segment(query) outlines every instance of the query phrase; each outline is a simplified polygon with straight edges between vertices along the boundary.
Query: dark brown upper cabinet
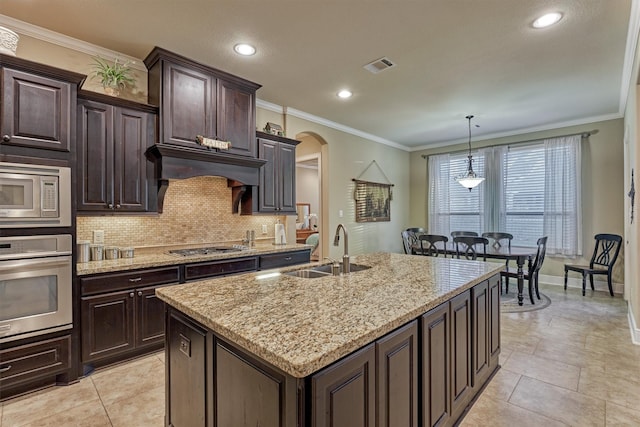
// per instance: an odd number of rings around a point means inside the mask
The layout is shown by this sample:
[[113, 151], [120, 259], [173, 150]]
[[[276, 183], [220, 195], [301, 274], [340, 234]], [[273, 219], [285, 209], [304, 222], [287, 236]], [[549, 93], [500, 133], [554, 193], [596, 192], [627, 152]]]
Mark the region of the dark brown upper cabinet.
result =
[[242, 214], [260, 213], [271, 214], [296, 214], [295, 157], [295, 148], [300, 141], [273, 135], [258, 131], [256, 132], [258, 144], [258, 157], [267, 161], [260, 170], [259, 185], [251, 188], [244, 194], [241, 209]]
[[144, 153], [155, 141], [156, 112], [154, 107], [97, 94], [82, 92], [78, 104], [77, 147], [77, 212], [88, 213], [125, 213], [154, 212], [157, 204], [157, 191], [153, 177], [153, 164], [147, 160]]
[[[255, 94], [260, 85], [194, 61], [157, 47], [151, 52], [144, 61], [148, 69], [148, 94], [150, 103], [159, 107], [160, 113], [159, 144], [171, 144], [200, 149], [245, 156], [256, 157], [255, 136]], [[196, 141], [197, 135], [231, 142], [231, 148], [227, 150], [202, 147]]]
[[[51, 151], [40, 151], [41, 149], [69, 153], [75, 134], [75, 112], [77, 89], [86, 76], [12, 57], [0, 55], [0, 63], [2, 75], [1, 82], [2, 115], [1, 119], [0, 142], [4, 153], [41, 157], [51, 157]], [[12, 150], [7, 147], [19, 147]]]

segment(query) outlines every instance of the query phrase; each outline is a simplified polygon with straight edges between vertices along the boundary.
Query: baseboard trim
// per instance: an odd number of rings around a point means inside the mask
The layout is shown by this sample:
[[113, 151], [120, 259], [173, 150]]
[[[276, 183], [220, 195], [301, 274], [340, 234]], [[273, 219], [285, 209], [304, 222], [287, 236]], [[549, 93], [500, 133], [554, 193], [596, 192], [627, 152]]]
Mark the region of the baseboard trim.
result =
[[[564, 277], [539, 274], [539, 282], [555, 285], [564, 286]], [[582, 278], [569, 277], [567, 283], [567, 288], [575, 288], [582, 289]], [[594, 284], [595, 290], [600, 291], [609, 292], [606, 280], [599, 280], [594, 277]], [[624, 295], [624, 284], [613, 282], [613, 288], [614, 294], [620, 295]], [[587, 289], [590, 290], [590, 285], [587, 281]]]
[[640, 329], [636, 323], [635, 318], [633, 314], [632, 306], [628, 303], [628, 316], [632, 342], [636, 345], [640, 345]]

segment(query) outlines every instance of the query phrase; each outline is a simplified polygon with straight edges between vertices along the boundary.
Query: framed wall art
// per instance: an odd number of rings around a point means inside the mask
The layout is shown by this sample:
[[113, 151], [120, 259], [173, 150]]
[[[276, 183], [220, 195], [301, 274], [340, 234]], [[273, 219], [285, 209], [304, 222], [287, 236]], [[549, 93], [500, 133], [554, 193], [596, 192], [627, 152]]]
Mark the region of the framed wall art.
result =
[[390, 221], [390, 211], [392, 195], [392, 188], [393, 184], [387, 184], [371, 182], [354, 179], [355, 187], [354, 191], [356, 204], [356, 222], [377, 222]]

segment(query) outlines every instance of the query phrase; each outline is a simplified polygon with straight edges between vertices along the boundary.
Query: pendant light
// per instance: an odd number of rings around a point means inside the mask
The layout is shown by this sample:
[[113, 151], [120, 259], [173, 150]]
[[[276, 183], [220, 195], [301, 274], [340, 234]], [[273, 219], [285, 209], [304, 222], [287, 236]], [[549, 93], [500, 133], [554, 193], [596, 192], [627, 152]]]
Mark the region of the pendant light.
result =
[[484, 178], [480, 177], [473, 171], [472, 164], [473, 159], [471, 153], [471, 119], [475, 116], [471, 115], [465, 117], [468, 121], [469, 136], [468, 143], [469, 147], [468, 162], [468, 166], [467, 171], [460, 175], [455, 178], [456, 181], [464, 187], [469, 189], [470, 191], [484, 181]]

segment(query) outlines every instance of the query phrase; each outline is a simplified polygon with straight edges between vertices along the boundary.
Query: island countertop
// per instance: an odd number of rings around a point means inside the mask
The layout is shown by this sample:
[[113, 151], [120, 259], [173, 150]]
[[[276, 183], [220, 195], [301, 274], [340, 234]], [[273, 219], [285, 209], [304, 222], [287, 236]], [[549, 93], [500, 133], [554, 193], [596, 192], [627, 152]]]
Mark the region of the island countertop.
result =
[[292, 376], [303, 378], [371, 342], [499, 272], [503, 264], [386, 253], [376, 253], [352, 257], [352, 263], [368, 265], [370, 269], [344, 275], [307, 279], [277, 273], [304, 268], [299, 265], [291, 268], [238, 275], [159, 288], [155, 291], [159, 298], [231, 342], [247, 350]]

